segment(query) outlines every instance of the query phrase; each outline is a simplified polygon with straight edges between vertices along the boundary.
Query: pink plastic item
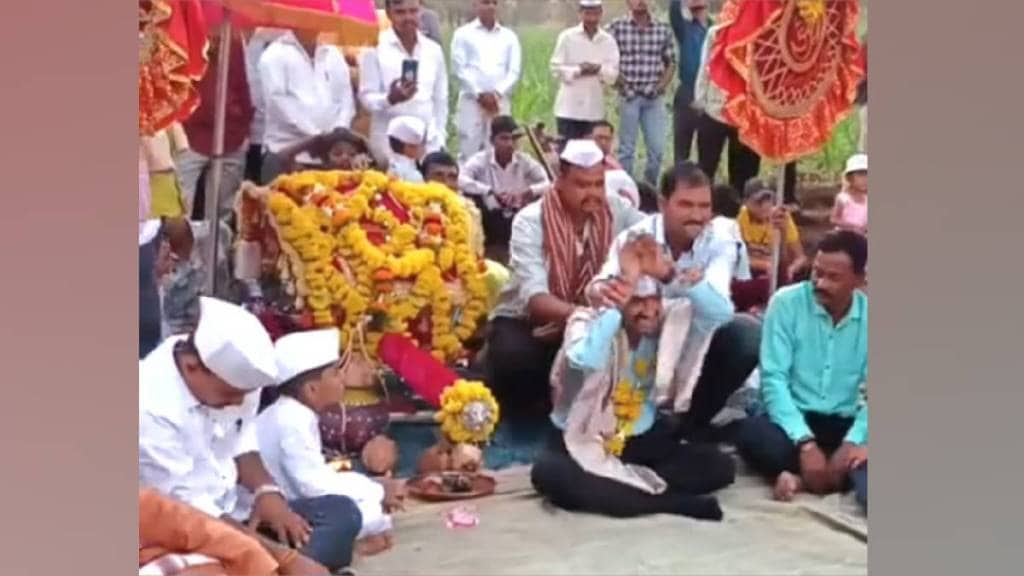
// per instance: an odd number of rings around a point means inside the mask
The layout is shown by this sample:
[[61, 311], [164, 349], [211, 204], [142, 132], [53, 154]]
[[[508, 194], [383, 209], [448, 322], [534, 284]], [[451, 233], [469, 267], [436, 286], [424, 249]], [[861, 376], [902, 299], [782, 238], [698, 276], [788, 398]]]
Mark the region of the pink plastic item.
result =
[[451, 529], [468, 528], [476, 527], [479, 523], [479, 517], [475, 507], [466, 505], [460, 505], [447, 510], [445, 514], [445, 520], [447, 528]]

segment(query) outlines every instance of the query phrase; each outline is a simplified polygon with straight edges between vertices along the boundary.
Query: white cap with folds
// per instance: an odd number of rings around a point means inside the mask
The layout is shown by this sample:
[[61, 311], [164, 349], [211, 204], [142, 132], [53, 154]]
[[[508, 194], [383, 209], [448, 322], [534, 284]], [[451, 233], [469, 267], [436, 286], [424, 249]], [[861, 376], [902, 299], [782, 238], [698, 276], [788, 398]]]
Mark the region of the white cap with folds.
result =
[[576, 166], [583, 168], [590, 168], [603, 162], [605, 157], [603, 152], [593, 140], [587, 140], [575, 139], [567, 142], [560, 156], [562, 160]]
[[855, 172], [868, 170], [868, 155], [861, 153], [852, 155], [847, 161], [845, 172], [846, 175]]
[[593, 8], [602, 6], [602, 0], [579, 0], [579, 6], [583, 8]]
[[386, 134], [390, 138], [394, 138], [406, 144], [421, 144], [425, 141], [427, 128], [426, 124], [419, 118], [412, 116], [399, 116], [392, 119], [388, 124]]
[[297, 332], [281, 337], [275, 344], [275, 351], [279, 384], [283, 384], [305, 372], [330, 365], [340, 360], [340, 334], [338, 329], [334, 328]]
[[655, 279], [647, 275], [643, 275], [638, 280], [634, 292], [633, 297], [638, 298], [643, 298], [652, 296], [656, 296], [660, 294], [660, 285]]
[[210, 297], [200, 297], [200, 316], [194, 339], [195, 345], [201, 360], [214, 374], [236, 389], [249, 392], [275, 384], [277, 375], [274, 347], [269, 335], [255, 315], [237, 305]]

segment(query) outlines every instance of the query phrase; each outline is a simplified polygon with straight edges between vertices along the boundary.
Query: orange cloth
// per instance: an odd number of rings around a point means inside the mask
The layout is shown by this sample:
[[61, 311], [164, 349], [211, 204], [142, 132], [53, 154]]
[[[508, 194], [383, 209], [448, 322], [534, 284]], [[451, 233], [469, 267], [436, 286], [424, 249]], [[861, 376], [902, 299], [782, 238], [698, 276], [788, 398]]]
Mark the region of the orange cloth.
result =
[[277, 574], [278, 562], [267, 552], [259, 541], [226, 523], [150, 489], [139, 489], [139, 566], [143, 566], [163, 556], [170, 554], [200, 554], [219, 560], [225, 576], [267, 576]]
[[817, 0], [762, 0], [755, 2], [728, 0], [716, 22], [720, 30], [713, 40], [708, 59], [710, 79], [726, 96], [723, 114], [728, 124], [737, 127], [741, 140], [760, 155], [777, 163], [787, 163], [818, 151], [831, 137], [834, 127], [851, 113], [859, 84], [865, 73], [865, 62], [856, 34], [860, 3]]
[[198, 107], [199, 97], [194, 84], [201, 79], [207, 68], [207, 28], [200, 0], [139, 0], [140, 61], [139, 66], [139, 129], [141, 135], [148, 136], [160, 131], [176, 121], [183, 121]]

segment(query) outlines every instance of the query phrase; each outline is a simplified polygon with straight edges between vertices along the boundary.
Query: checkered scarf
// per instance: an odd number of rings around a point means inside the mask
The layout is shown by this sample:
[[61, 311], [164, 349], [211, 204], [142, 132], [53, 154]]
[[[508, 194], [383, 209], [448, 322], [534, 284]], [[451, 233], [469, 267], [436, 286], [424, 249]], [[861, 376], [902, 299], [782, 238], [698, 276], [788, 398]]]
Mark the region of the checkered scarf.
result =
[[567, 302], [582, 303], [585, 289], [606, 258], [612, 242], [612, 214], [607, 204], [591, 219], [584, 233], [582, 254], [576, 254], [577, 238], [571, 218], [562, 204], [559, 191], [553, 190], [545, 195], [541, 205], [545, 255], [549, 262], [549, 289], [553, 295]]

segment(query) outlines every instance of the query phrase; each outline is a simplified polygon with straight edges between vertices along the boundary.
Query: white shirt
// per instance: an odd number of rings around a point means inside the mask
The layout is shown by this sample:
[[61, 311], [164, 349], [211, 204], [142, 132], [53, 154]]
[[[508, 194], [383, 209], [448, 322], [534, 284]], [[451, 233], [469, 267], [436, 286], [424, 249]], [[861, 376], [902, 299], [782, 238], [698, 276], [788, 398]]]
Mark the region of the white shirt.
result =
[[[263, 143], [270, 152], [278, 152], [287, 147], [340, 127], [348, 128], [356, 112], [349, 69], [342, 53], [335, 45], [321, 45], [317, 47], [315, 58], [311, 58], [292, 33], [288, 32], [266, 48], [259, 62], [259, 71], [263, 87], [262, 93], [265, 107], [266, 121]], [[310, 161], [300, 157], [299, 161]]]
[[[326, 462], [323, 456], [317, 415], [309, 408], [291, 397], [283, 396], [256, 418], [256, 429], [260, 454], [266, 468], [289, 501], [331, 495], [347, 496], [355, 502], [361, 511], [363, 524], [359, 537], [388, 531], [392, 528], [391, 517], [383, 512], [384, 489], [381, 485], [362, 474], [354, 472], [336, 472]], [[243, 488], [243, 500], [250, 501], [248, 491]]]
[[[432, 152], [443, 148], [447, 140], [446, 125], [448, 114], [448, 83], [445, 59], [441, 46], [421, 33], [417, 33], [417, 43], [411, 55], [407, 52], [394, 31], [390, 29], [380, 33], [377, 47], [364, 51], [361, 62], [359, 96], [362, 103], [372, 113], [371, 130], [371, 140], [378, 149], [387, 150], [386, 128], [392, 118], [406, 115], [418, 117], [427, 124], [427, 151]], [[393, 106], [387, 101], [392, 83], [401, 77], [403, 61], [407, 59], [418, 60], [417, 81], [417, 91], [410, 100]]]
[[475, 98], [483, 93], [496, 92], [503, 97], [509, 97], [520, 78], [521, 70], [521, 47], [517, 34], [496, 22], [492, 29], [486, 28], [478, 18], [454, 31], [451, 43], [451, 60], [454, 73], [461, 85], [460, 96]]
[[284, 33], [284, 31], [266, 28], [260, 28], [255, 31], [245, 44], [244, 52], [248, 82], [251, 100], [254, 109], [254, 113], [250, 131], [250, 142], [255, 145], [262, 145], [265, 128], [265, 105], [263, 101], [263, 90], [259, 72], [259, 61], [266, 47]]
[[259, 403], [259, 391], [248, 394], [241, 406], [216, 409], [203, 406], [189, 390], [178, 369], [173, 354], [174, 345], [187, 336], [174, 336], [165, 341], [139, 364], [139, 481], [141, 487], [152, 488], [216, 517], [234, 514], [237, 500], [237, 469], [235, 458], [241, 455], [259, 451], [254, 423]]
[[[593, 38], [589, 37], [581, 24], [563, 31], [559, 35], [550, 62], [551, 71], [560, 82], [555, 104], [555, 117], [560, 118], [589, 121], [599, 120], [605, 118], [604, 89], [614, 85], [618, 76], [619, 60], [619, 49], [615, 40], [608, 32], [599, 28]], [[580, 65], [587, 62], [599, 64], [601, 68], [597, 75], [580, 77]]]

